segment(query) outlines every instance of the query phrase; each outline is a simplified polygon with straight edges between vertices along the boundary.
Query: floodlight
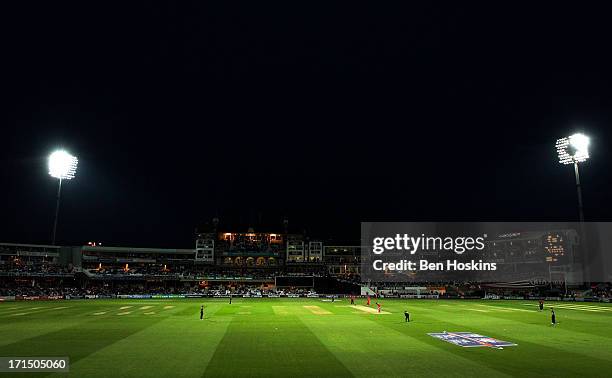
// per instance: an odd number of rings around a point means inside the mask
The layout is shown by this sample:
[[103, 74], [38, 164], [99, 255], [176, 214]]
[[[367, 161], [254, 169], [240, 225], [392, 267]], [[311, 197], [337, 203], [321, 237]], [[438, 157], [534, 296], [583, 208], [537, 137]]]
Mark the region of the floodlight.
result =
[[78, 162], [78, 159], [74, 156], [63, 150], [59, 150], [52, 153], [49, 157], [48, 163], [49, 167], [49, 173], [52, 177], [57, 178], [61, 180], [68, 180], [73, 179], [75, 175]]
[[586, 161], [589, 157], [588, 147], [590, 142], [590, 138], [580, 133], [576, 133], [569, 137], [565, 137], [557, 140], [556, 147], [559, 159], [559, 163], [564, 164], [573, 164]]
[[58, 185], [56, 209], [54, 223], [52, 244], [55, 246], [57, 226], [60, 204], [62, 181], [65, 180], [69, 180], [75, 177], [75, 175], [78, 163], [78, 159], [74, 156], [64, 150], [57, 150], [50, 155], [48, 160], [49, 174], [51, 176], [58, 179]]
[[570, 136], [562, 138], [557, 140], [555, 145], [558, 153], [559, 163], [566, 165], [573, 164], [574, 168], [578, 201], [579, 215], [582, 231], [582, 237], [584, 237], [584, 215], [582, 199], [582, 194], [579, 170], [579, 163], [586, 161], [589, 157], [589, 153], [588, 149], [590, 142], [589, 137], [580, 133], [576, 133]]

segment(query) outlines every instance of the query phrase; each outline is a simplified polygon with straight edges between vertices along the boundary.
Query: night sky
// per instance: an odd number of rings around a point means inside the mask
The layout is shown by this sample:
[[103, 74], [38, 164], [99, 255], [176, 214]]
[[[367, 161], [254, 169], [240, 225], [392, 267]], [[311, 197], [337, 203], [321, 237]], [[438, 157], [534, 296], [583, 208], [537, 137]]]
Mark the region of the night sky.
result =
[[287, 217], [291, 230], [338, 241], [359, 241], [359, 221], [574, 221], [578, 217], [573, 168], [557, 164], [554, 140], [581, 130], [591, 137], [591, 159], [581, 166], [586, 220], [611, 221], [612, 161], [608, 147], [612, 136], [612, 63], [610, 10], [574, 2], [570, 8], [554, 3], [545, 5], [411, 4], [400, 7], [385, 2], [316, 6], [286, 2], [274, 5], [255, 2], [210, 5], [200, 2], [141, 3], [117, 6], [107, 3], [19, 2], [20, 9], [4, 6], [0, 17], [2, 32], [2, 93], [0, 167], [0, 242], [50, 243], [57, 181], [48, 176], [46, 157], [59, 146], [80, 157], [77, 177], [64, 185], [57, 244], [80, 244], [94, 239], [109, 245], [192, 248], [195, 228], [217, 215], [225, 228], [241, 231], [250, 224], [257, 230], [282, 231], [282, 218]]

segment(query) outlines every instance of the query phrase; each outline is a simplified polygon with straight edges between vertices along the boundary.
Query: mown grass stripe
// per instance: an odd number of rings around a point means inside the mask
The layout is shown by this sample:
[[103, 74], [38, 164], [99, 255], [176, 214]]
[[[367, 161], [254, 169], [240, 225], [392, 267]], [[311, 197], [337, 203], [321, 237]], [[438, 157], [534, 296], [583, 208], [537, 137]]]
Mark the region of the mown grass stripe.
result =
[[[543, 355], [549, 355], [553, 349], [556, 356], [567, 353], [569, 358], [592, 359], [591, 363], [598, 365], [603, 360], [612, 358], [612, 350], [602, 349], [594, 350], [591, 343], [605, 344], [610, 343], [610, 339], [596, 334], [588, 333], [589, 342], [585, 343], [585, 333], [575, 330], [576, 324], [571, 324], [570, 328], [564, 327], [564, 317], [557, 317], [561, 324], [556, 328], [550, 327], [550, 318], [548, 313], [534, 312], [530, 318], [520, 317], [497, 313], [482, 314], [482, 318], [443, 316], [439, 317], [430, 313], [424, 316], [436, 319], [441, 323], [446, 323], [454, 327], [453, 331], [467, 331], [479, 333], [505, 340], [515, 342], [521, 345], [530, 342], [532, 348], [547, 350]], [[512, 333], [507, 335], [499, 334], [502, 330], [512, 328]], [[567, 339], [573, 340], [573, 344], [558, 342]], [[539, 323], [533, 323], [530, 319], [537, 319]], [[578, 349], [576, 345], [583, 345]]]
[[446, 352], [446, 345], [436, 345], [428, 343], [427, 336], [421, 326], [403, 322], [403, 314], [396, 317], [389, 316], [379, 317], [349, 316], [347, 320], [330, 323], [323, 318], [314, 317], [302, 318], [302, 321], [327, 348], [333, 354], [358, 377], [413, 376], [448, 376], [460, 371], [462, 376], [478, 376], [495, 377], [504, 376], [501, 372], [466, 358]]
[[142, 316], [138, 318], [126, 318], [120, 322], [128, 321], [136, 323], [140, 321], [146, 322], [148, 325], [116, 341], [94, 351], [71, 365], [70, 375], [80, 377], [90, 377], [109, 376], [109, 361], [118, 371], [113, 372], [113, 376], [141, 377], [145, 376], [168, 377], [198, 377], [202, 375], [218, 344], [225, 333], [230, 319], [218, 319], [200, 322], [197, 318], [189, 316], [167, 317]]
[[[125, 338], [159, 321], [159, 319], [149, 317], [138, 319], [127, 319], [106, 324], [112, 325], [101, 328], [98, 318], [88, 317], [89, 321], [78, 323], [74, 325], [1, 346], [0, 347], [0, 356], [63, 356], [68, 355], [72, 364], [98, 350]], [[99, 366], [98, 376], [103, 376], [108, 373], [108, 365], [109, 361], [105, 361], [106, 367]]]
[[231, 376], [281, 376], [285, 377], [298, 375], [307, 376], [317, 376], [352, 377], [351, 373], [316, 337], [295, 315], [283, 317], [273, 317], [275, 323], [258, 323], [249, 321], [242, 317], [234, 317], [229, 325], [225, 334], [218, 346], [203, 376], [208, 377]]

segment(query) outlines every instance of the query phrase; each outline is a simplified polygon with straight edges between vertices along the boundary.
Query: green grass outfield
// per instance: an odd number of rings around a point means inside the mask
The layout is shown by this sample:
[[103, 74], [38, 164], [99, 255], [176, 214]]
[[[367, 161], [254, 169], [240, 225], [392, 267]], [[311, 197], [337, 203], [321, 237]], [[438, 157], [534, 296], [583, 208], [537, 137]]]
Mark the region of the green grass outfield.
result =
[[[225, 299], [142, 300], [94, 300], [0, 303], [0, 356], [70, 356], [70, 376], [91, 377], [192, 377], [281, 376], [285, 377], [402, 376], [547, 376], [554, 377], [577, 376], [612, 376], [612, 306], [607, 304], [569, 303], [548, 302], [546, 312], [537, 311], [537, 302], [517, 301], [381, 300], [385, 314], [375, 314], [350, 306], [345, 298], [333, 303], [316, 299], [248, 299], [236, 298], [230, 306]], [[469, 331], [519, 344], [500, 350], [486, 347], [464, 348], [430, 337], [427, 332]], [[555, 328], [550, 325], [549, 305], [555, 307], [559, 324]], [[410, 311], [413, 322], [406, 324], [403, 317], [404, 308]], [[199, 321], [199, 304], [205, 304], [205, 320]], [[43, 376], [49, 373], [37, 373], [32, 376]]]

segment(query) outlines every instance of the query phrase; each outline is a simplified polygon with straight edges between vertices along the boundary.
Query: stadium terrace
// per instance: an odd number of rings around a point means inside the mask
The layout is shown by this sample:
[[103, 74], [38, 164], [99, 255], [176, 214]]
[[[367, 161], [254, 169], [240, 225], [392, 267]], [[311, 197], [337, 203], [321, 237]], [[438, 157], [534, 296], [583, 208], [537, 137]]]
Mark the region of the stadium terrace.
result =
[[[415, 294], [411, 287], [446, 287], [451, 280], [441, 280], [439, 275], [428, 275], [427, 271], [434, 271], [440, 267], [428, 265], [426, 258], [411, 267], [407, 261], [396, 261], [374, 269], [405, 271], [421, 270], [423, 274], [412, 277], [402, 287], [401, 282], [388, 283], [364, 282], [361, 275], [363, 248], [358, 245], [328, 245], [326, 241], [291, 232], [284, 226], [273, 232], [260, 232], [251, 228], [244, 231], [228, 231], [219, 227], [216, 221], [195, 234], [195, 249], [170, 249], [108, 246], [93, 242], [83, 246], [60, 246], [6, 243], [0, 244], [0, 296], [5, 300], [35, 296], [106, 297], [121, 295], [233, 295], [250, 296], [305, 295], [372, 295], [378, 292], [395, 296]], [[502, 270], [511, 282], [527, 282], [528, 286], [520, 287], [492, 280], [479, 282], [475, 288], [460, 290], [474, 297], [481, 297], [492, 291], [514, 296], [524, 297], [541, 295], [551, 297], [582, 295], [590, 288], [586, 285], [568, 285], [565, 267], [573, 262], [575, 230], [552, 230], [548, 231], [519, 233], [487, 241], [486, 248], [496, 259], [495, 265], [482, 263], [478, 260], [449, 260], [444, 268], [462, 270]], [[454, 283], [441, 292], [437, 290], [421, 290], [430, 294], [454, 297], [458, 289]]]

